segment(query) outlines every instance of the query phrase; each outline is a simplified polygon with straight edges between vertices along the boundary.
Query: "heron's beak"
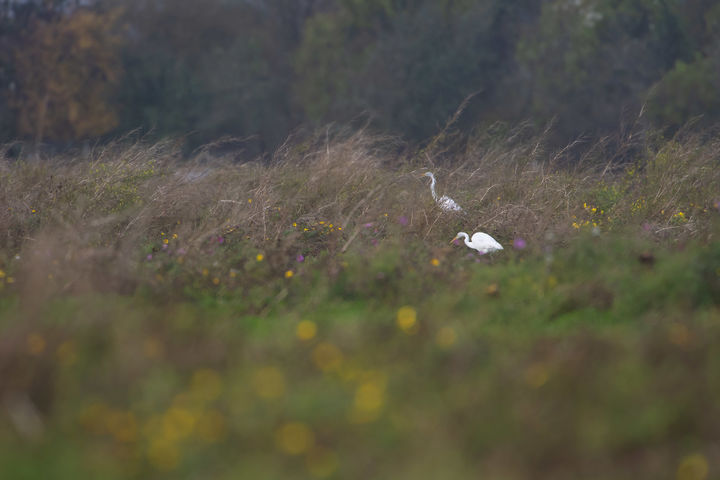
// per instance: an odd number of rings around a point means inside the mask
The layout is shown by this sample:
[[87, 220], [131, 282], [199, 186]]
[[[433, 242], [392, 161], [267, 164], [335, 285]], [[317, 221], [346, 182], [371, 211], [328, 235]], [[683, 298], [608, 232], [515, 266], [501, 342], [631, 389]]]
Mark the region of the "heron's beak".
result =
[[451, 244], [457, 240], [458, 239], [457, 235], [456, 237], [452, 239], [449, 243]]

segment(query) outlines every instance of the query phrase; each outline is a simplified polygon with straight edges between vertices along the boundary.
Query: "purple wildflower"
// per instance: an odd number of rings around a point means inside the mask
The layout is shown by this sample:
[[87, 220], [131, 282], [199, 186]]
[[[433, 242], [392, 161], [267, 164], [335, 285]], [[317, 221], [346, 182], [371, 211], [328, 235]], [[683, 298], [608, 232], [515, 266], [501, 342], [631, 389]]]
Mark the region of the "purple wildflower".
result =
[[525, 249], [527, 245], [526, 241], [522, 238], [519, 237], [513, 240], [513, 247], [516, 249], [520, 250]]
[[302, 254], [298, 254], [296, 258], [297, 262], [303, 262], [305, 258]]
[[225, 240], [224, 237], [220, 236], [218, 236], [217, 240], [219, 244], [223, 244]]
[[400, 216], [398, 220], [399, 223], [404, 226], [408, 225], [408, 220], [406, 216]]
[[148, 261], [152, 260], [153, 256], [152, 254], [148, 254], [146, 258]]
[[362, 226], [365, 228], [369, 228], [373, 226], [373, 223], [371, 222], [367, 223], [366, 223]]

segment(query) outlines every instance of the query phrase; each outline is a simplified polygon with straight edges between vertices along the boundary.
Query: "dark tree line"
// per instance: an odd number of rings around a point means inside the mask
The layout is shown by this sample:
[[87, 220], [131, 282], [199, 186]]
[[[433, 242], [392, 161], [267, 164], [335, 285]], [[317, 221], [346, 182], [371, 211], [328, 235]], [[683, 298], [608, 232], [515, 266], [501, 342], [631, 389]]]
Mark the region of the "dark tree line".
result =
[[713, 0], [381, 0], [183, 0], [0, 1], [0, 137], [65, 142], [116, 135], [139, 127], [156, 135], [185, 135], [192, 146], [227, 136], [252, 137], [256, 150], [272, 149], [297, 127], [349, 122], [361, 118], [382, 131], [398, 134], [414, 142], [434, 135], [468, 95], [475, 94], [457, 125], [471, 131], [499, 121], [514, 123], [529, 119], [540, 126], [554, 119], [554, 140], [561, 144], [581, 135], [595, 136], [612, 133], [643, 110], [643, 124], [673, 130], [697, 116], [704, 127], [720, 120], [720, 4]]

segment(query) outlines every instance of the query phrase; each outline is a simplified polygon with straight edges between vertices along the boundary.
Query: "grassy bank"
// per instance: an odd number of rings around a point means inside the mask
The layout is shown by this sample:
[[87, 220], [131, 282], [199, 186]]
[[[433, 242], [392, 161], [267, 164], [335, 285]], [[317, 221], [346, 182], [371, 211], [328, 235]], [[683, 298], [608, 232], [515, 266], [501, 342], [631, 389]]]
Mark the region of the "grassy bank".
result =
[[[569, 169], [562, 154], [543, 151], [541, 138], [483, 138], [452, 154], [435, 149], [409, 156], [394, 141], [359, 135], [290, 143], [266, 161], [241, 164], [203, 151], [191, 160], [181, 159], [171, 144], [110, 146], [82, 155], [36, 159], [4, 159], [0, 166], [0, 329], [0, 398], [0, 468], [3, 478], [665, 478], [710, 479], [720, 471], [720, 267], [717, 140], [692, 138], [646, 142], [630, 162], [611, 161], [598, 147]], [[482, 257], [450, 241], [459, 230], [490, 232], [506, 249]], [[454, 197], [465, 213], [444, 213], [433, 202], [423, 173], [428, 167], [438, 175], [438, 192]]]

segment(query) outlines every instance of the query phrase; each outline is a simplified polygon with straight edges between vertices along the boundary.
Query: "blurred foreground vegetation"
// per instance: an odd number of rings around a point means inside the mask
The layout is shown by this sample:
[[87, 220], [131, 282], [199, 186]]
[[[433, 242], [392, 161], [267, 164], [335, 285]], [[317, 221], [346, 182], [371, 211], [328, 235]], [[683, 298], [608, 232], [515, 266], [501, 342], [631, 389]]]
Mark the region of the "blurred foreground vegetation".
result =
[[[525, 138], [517, 132], [506, 138], [479, 138], [446, 158], [448, 169], [433, 168], [434, 155], [402, 156], [396, 142], [357, 134], [286, 144], [270, 161], [239, 164], [205, 153], [184, 161], [173, 144], [117, 143], [88, 153], [43, 159], [3, 159], [0, 165], [0, 476], [4, 478], [395, 478], [710, 479], [720, 472], [720, 210], [717, 137], [688, 137], [647, 142], [631, 164], [607, 163], [599, 146], [572, 169], [543, 147], [543, 138]], [[449, 242], [458, 231], [489, 231], [506, 250], [482, 257]], [[436, 172], [439, 192], [451, 195], [466, 211], [460, 215], [443, 212], [433, 203], [423, 171]]]

